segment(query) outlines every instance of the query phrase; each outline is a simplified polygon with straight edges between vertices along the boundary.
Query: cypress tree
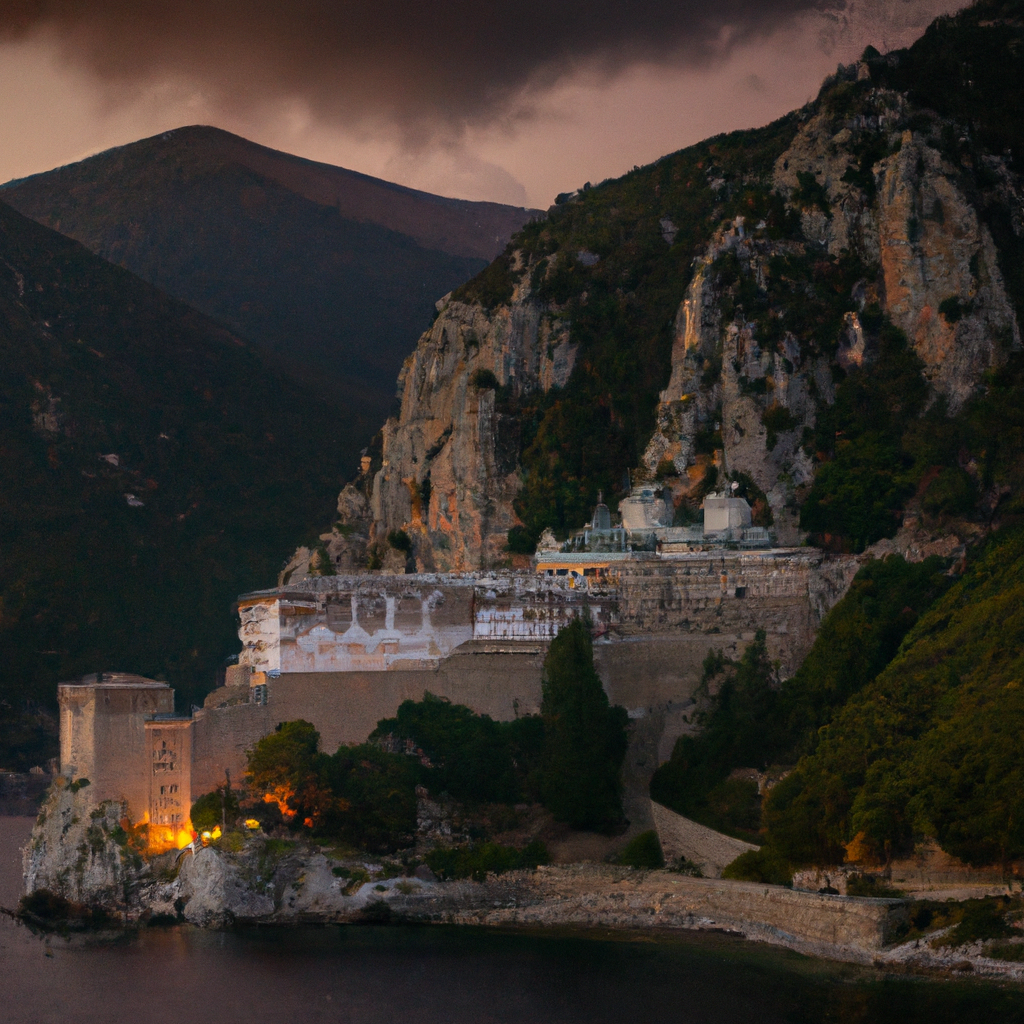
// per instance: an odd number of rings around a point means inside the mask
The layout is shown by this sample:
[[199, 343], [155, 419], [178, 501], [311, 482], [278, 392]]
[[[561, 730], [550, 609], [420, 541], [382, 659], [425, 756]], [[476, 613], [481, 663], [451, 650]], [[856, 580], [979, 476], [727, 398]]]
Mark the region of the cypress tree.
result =
[[578, 618], [562, 629], [552, 643], [545, 660], [541, 708], [545, 734], [545, 751], [541, 782], [542, 800], [557, 818], [575, 828], [611, 833], [619, 831], [625, 824], [622, 805], [621, 769], [627, 746], [626, 730], [627, 714], [623, 707], [611, 707], [593, 663], [592, 642], [588, 625]]

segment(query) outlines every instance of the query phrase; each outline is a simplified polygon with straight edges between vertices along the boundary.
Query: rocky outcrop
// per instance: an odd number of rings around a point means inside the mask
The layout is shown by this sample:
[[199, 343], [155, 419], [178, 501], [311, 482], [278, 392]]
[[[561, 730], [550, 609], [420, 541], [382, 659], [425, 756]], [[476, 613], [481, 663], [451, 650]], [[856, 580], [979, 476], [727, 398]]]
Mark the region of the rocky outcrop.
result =
[[[925, 116], [926, 130], [908, 128], [914, 112], [900, 93], [878, 90], [872, 97], [874, 112], [848, 121], [822, 112], [805, 124], [790, 149], [775, 163], [775, 186], [792, 194], [799, 190], [799, 175], [810, 173], [828, 196], [828, 213], [816, 208], [803, 211], [803, 230], [808, 239], [816, 239], [834, 256], [853, 250], [881, 268], [881, 307], [905, 333], [923, 362], [934, 394], [946, 398], [951, 411], [957, 411], [1004, 348], [1020, 348], [1020, 332], [1005, 289], [992, 236], [965, 191], [964, 171], [944, 157], [937, 138], [944, 125]], [[869, 136], [884, 135], [890, 153], [871, 166], [875, 194], [873, 199], [861, 184], [848, 180], [851, 160]], [[958, 302], [960, 314], [942, 315], [939, 307], [950, 299]], [[992, 156], [992, 173], [1007, 173], [1002, 158]]]
[[571, 373], [576, 351], [569, 341], [567, 325], [551, 317], [552, 310], [533, 299], [526, 274], [516, 288], [511, 303], [489, 313], [480, 307], [449, 300], [404, 366], [399, 381], [400, 413], [383, 427], [383, 463], [373, 478], [369, 510], [376, 538], [383, 539], [391, 529], [403, 528], [416, 540], [416, 563], [421, 571], [463, 570], [489, 565], [503, 557], [507, 532], [517, 521], [511, 504], [519, 488], [520, 426], [517, 418], [500, 410], [497, 390], [510, 397], [566, 384]]
[[186, 920], [201, 927], [222, 926], [237, 921], [252, 920], [272, 914], [275, 908], [274, 899], [263, 890], [262, 879], [254, 879], [251, 885], [245, 880], [239, 867], [211, 848], [200, 848], [193, 854], [184, 856], [177, 880], [177, 899], [183, 902], [182, 912]]
[[132, 824], [127, 817], [127, 805], [118, 801], [106, 801], [97, 807], [91, 802], [88, 786], [57, 777], [41, 809], [29, 844], [23, 852], [25, 892], [45, 889], [75, 902], [120, 907], [136, 883], [150, 873], [133, 836]]

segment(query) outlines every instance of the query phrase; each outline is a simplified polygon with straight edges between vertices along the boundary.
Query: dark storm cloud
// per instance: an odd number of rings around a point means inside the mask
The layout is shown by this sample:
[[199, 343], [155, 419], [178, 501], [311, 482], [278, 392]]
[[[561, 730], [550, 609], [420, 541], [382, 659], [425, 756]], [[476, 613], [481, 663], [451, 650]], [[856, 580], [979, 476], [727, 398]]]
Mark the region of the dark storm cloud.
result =
[[843, 8], [844, 0], [525, 0], [514, 3], [468, 0], [176, 0], [5, 0], [0, 11], [0, 38], [17, 39], [41, 32], [56, 37], [67, 60], [87, 68], [113, 88], [173, 78], [193, 83], [218, 102], [246, 106], [286, 97], [304, 98], [318, 115], [347, 121], [378, 115], [413, 126], [457, 125], [500, 117], [525, 87], [543, 87], [581, 69], [609, 75], [637, 62], [700, 63], [721, 54], [737, 41], [776, 28], [804, 11]]

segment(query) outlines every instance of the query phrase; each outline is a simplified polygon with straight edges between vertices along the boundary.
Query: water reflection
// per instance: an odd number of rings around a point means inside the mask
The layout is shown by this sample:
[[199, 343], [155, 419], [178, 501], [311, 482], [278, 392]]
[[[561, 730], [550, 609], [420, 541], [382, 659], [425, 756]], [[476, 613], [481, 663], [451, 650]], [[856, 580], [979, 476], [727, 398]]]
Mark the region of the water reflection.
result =
[[340, 927], [205, 932], [187, 927], [151, 928], [116, 943], [40, 939], [4, 917], [0, 921], [0, 1019], [6, 1024], [132, 1021], [177, 1024], [188, 1018], [225, 1024], [271, 1021], [439, 1024], [659, 1022], [706, 1024], [797, 1022], [994, 1022], [1022, 1020], [1024, 1000], [1021, 990], [987, 985], [883, 978], [869, 971], [813, 961], [787, 952], [721, 936], [688, 934], [659, 939], [438, 927]]

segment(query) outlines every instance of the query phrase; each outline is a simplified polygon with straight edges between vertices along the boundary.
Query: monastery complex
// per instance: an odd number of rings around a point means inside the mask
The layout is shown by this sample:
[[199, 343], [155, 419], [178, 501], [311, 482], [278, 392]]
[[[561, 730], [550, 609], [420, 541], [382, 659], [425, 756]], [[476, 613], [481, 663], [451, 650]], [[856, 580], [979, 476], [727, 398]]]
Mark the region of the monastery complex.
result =
[[241, 652], [222, 685], [190, 714], [175, 713], [173, 691], [168, 684], [125, 674], [105, 673], [60, 685], [61, 772], [73, 780], [89, 779], [91, 801], [125, 799], [133, 820], [149, 820], [151, 841], [171, 846], [187, 835], [189, 810], [194, 798], [244, 774], [247, 750], [284, 720], [307, 719], [320, 731], [324, 750], [364, 741], [380, 719], [393, 716], [404, 699], [420, 700], [427, 691], [503, 721], [540, 711], [543, 658], [551, 638], [575, 616], [588, 617], [593, 626], [595, 663], [611, 701], [627, 708], [631, 718], [657, 717], [660, 756], [667, 758], [685, 723], [706, 655], [715, 650], [737, 658], [758, 629], [766, 630], [770, 654], [786, 676], [795, 670], [810, 647], [822, 618], [846, 589], [857, 568], [856, 559], [807, 548], [748, 548], [740, 545], [750, 520], [724, 496], [713, 512], [733, 544], [671, 538], [631, 551], [598, 509], [584, 539], [536, 555], [534, 570], [445, 574], [384, 574], [308, 577], [239, 598]]

